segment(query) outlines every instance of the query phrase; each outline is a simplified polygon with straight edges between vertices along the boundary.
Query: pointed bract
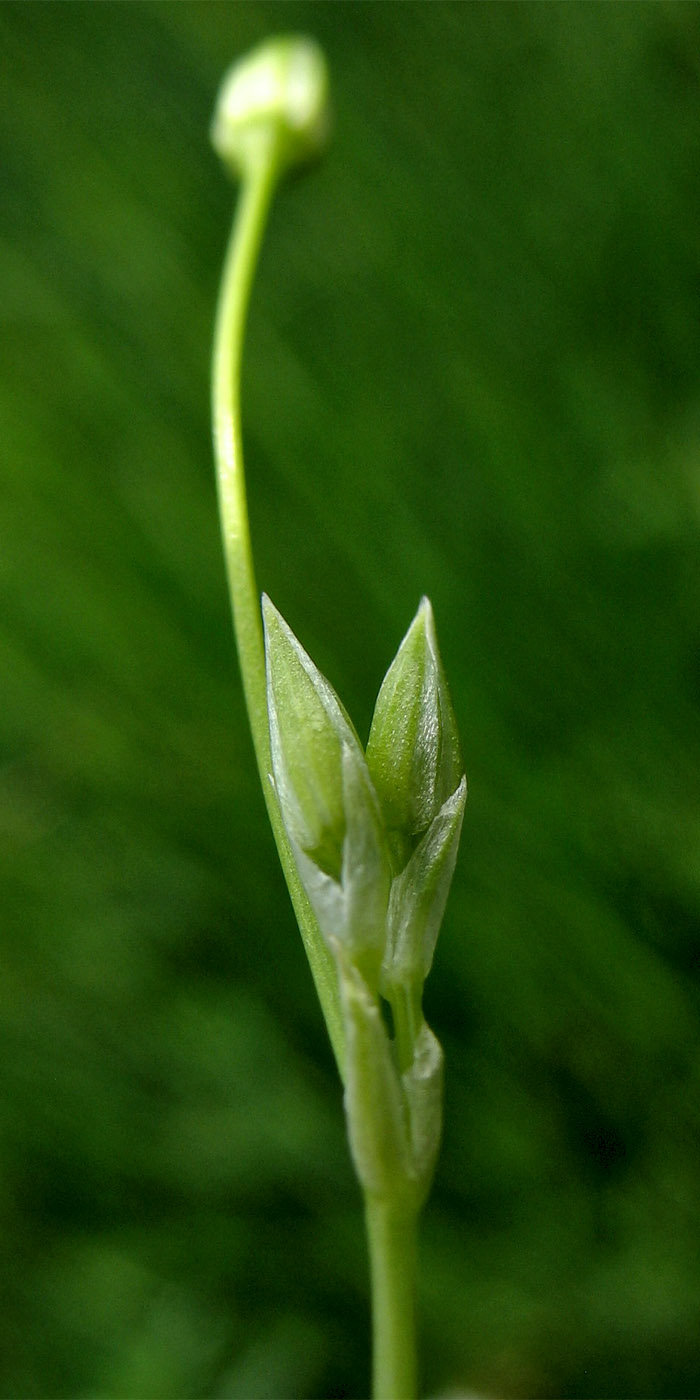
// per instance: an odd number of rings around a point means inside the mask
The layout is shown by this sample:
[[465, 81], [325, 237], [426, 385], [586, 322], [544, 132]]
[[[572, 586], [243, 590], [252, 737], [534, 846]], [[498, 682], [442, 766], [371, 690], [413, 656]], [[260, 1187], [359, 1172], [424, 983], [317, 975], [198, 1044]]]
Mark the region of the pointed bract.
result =
[[441, 1045], [428, 1025], [424, 1022], [417, 1036], [413, 1064], [401, 1077], [408, 1118], [412, 1166], [418, 1200], [422, 1203], [427, 1195], [432, 1182], [442, 1131], [443, 1071], [444, 1058]]
[[412, 1065], [403, 1074], [399, 1072], [378, 1003], [355, 970], [340, 958], [339, 981], [347, 1038], [347, 1071], [345, 1101], [349, 1138], [356, 1171], [365, 1191], [376, 1197], [395, 1200], [402, 1196], [416, 1207], [423, 1203], [431, 1182], [441, 1134], [443, 1054], [439, 1043], [425, 1022], [418, 1033]]
[[352, 966], [345, 964], [341, 956], [339, 967], [339, 981], [347, 1043], [345, 1105], [350, 1145], [356, 1171], [364, 1190], [377, 1197], [389, 1198], [412, 1188], [412, 1159], [409, 1124], [401, 1083], [378, 1002], [370, 993], [363, 979]]
[[454, 872], [466, 800], [466, 779], [462, 778], [458, 788], [447, 800], [414, 851], [406, 867], [393, 881], [389, 907], [387, 943], [382, 970], [382, 986], [389, 990], [392, 985], [422, 985], [429, 972]]

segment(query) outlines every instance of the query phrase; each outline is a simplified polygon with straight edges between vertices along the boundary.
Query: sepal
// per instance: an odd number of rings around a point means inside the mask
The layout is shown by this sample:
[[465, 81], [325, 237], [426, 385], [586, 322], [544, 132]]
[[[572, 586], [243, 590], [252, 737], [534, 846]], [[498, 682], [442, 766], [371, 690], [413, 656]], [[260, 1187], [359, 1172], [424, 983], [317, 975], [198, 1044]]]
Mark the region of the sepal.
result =
[[446, 801], [417, 846], [402, 872], [393, 879], [389, 904], [387, 941], [382, 970], [381, 986], [386, 995], [394, 985], [422, 985], [429, 972], [455, 868], [466, 799], [466, 780], [463, 776], [457, 789]]

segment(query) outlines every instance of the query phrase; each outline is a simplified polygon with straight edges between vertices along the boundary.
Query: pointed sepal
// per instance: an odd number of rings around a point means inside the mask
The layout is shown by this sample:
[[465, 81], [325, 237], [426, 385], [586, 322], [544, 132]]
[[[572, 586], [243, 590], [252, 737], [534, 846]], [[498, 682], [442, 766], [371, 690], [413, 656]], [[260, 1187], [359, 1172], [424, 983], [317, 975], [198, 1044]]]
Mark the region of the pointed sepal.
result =
[[299, 873], [326, 940], [339, 939], [372, 984], [376, 985], [386, 937], [386, 921], [391, 875], [387, 843], [379, 805], [360, 742], [332, 686], [319, 671], [270, 600], [263, 598], [272, 774], [284, 824], [294, 852]]
[[457, 789], [446, 801], [415, 849], [404, 869], [393, 881], [389, 906], [387, 941], [382, 970], [382, 986], [388, 991], [397, 984], [421, 986], [429, 972], [455, 868], [466, 799], [466, 780], [463, 776]]

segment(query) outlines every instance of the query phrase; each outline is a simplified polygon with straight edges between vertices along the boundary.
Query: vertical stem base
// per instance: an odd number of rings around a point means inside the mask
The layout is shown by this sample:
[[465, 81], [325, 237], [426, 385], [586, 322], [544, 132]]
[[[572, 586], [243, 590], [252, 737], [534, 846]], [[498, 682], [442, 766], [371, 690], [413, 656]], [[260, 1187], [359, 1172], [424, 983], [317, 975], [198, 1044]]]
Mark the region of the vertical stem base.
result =
[[368, 1196], [365, 1205], [371, 1280], [373, 1327], [372, 1400], [415, 1400], [417, 1393], [416, 1336], [417, 1211], [405, 1204]]

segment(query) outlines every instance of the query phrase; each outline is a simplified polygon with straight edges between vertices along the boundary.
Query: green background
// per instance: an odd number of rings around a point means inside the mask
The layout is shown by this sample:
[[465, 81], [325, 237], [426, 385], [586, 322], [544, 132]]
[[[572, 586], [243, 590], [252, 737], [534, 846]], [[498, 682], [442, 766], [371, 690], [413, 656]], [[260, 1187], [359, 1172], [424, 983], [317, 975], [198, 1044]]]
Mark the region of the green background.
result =
[[339, 1087], [259, 795], [235, 663], [216, 514], [208, 409], [210, 329], [234, 194], [207, 142], [220, 75], [233, 57], [272, 31], [303, 28], [324, 44], [332, 71], [336, 130], [325, 162], [279, 194], [254, 295], [244, 383], [245, 438], [259, 578], [366, 733], [378, 684], [423, 591], [431, 596], [463, 740], [470, 792], [458, 873], [427, 994], [427, 1012], [447, 1054], [445, 1141], [421, 1239], [423, 1393], [543, 1397], [689, 1397], [700, 1389], [700, 7], [674, 4], [201, 4], [3, 4], [0, 8], [0, 1390], [5, 1397], [349, 1397], [368, 1393], [368, 1308], [360, 1202], [346, 1154]]

